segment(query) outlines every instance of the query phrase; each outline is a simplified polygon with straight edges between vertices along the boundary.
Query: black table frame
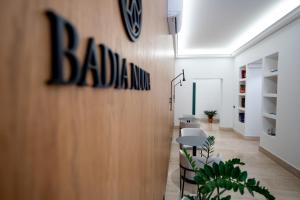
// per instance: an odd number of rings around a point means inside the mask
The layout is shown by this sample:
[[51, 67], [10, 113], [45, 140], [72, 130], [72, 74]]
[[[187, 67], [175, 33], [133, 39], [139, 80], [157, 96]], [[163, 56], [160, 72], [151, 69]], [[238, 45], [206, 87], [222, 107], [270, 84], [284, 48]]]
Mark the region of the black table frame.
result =
[[[178, 142], [178, 138], [185, 137], [199, 137], [197, 136], [183, 136], [179, 137], [175, 140], [181, 145], [187, 145], [192, 146], [192, 152], [193, 156], [196, 156], [197, 154], [197, 146], [201, 146], [200, 145], [196, 145], [196, 146], [189, 144], [185, 144]], [[205, 139], [206, 141], [206, 138]], [[203, 142], [204, 144], [204, 141]], [[202, 155], [202, 152], [201, 153]]]

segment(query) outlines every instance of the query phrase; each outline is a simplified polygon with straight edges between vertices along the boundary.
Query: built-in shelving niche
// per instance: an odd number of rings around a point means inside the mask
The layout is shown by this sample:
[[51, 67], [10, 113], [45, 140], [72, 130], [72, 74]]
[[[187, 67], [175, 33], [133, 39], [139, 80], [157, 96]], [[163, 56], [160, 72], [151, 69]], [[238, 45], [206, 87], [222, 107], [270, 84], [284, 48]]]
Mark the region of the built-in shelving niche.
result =
[[265, 57], [264, 59], [263, 72], [264, 70], [263, 83], [263, 99], [262, 114], [263, 132], [268, 135], [272, 136], [276, 136], [276, 131], [277, 109], [277, 99], [278, 93], [277, 95], [278, 79], [278, 63], [279, 53], [275, 53], [273, 54]]
[[263, 69], [262, 70], [263, 63], [263, 59], [259, 59], [244, 65], [240, 66], [238, 69], [239, 76], [238, 77], [238, 85], [237, 108], [237, 120], [236, 129], [242, 134], [246, 136], [253, 137], [260, 137], [262, 129], [261, 120], [261, 109], [262, 99], [261, 101]]
[[247, 79], [246, 65], [239, 67], [239, 93], [238, 97], [239, 99], [238, 114], [238, 118], [240, 123], [245, 123], [245, 110], [246, 88], [246, 77]]

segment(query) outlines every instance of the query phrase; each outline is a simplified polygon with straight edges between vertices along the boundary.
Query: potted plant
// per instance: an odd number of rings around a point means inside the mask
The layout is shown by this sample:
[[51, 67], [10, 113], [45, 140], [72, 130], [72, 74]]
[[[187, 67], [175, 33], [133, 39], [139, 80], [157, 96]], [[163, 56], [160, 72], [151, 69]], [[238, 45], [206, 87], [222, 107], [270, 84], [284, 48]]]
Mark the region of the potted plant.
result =
[[184, 153], [196, 174], [194, 178], [197, 185], [197, 194], [192, 196], [188, 195], [183, 198], [183, 200], [231, 200], [231, 195], [225, 192], [239, 192], [242, 196], [246, 190], [254, 197], [255, 192], [264, 196], [268, 200], [275, 200], [275, 197], [270, 193], [268, 189], [260, 185], [260, 182], [253, 178], [248, 178], [248, 173], [240, 168], [241, 165], [245, 165], [240, 159], [236, 158], [231, 159], [224, 162], [214, 163], [209, 163], [207, 158], [212, 157], [213, 151], [213, 147], [215, 138], [213, 136], [209, 136], [205, 144], [203, 149], [206, 160], [203, 168], [198, 168], [195, 161], [189, 153], [184, 149]]
[[217, 111], [215, 110], [208, 110], [204, 111], [204, 114], [207, 115], [208, 119], [208, 122], [211, 123], [213, 122], [213, 118], [217, 113]]

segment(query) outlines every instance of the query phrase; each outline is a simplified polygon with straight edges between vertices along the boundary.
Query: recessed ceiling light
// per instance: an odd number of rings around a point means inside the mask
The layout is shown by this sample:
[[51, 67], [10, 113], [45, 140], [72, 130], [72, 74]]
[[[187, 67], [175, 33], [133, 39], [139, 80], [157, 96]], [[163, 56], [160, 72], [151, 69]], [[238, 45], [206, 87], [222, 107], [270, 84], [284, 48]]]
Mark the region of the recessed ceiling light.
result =
[[250, 26], [239, 36], [232, 42], [229, 46], [215, 49], [193, 49], [185, 48], [187, 42], [185, 41], [191, 36], [190, 32], [193, 28], [192, 11], [191, 13], [193, 4], [190, 2], [192, 1], [185, 0], [183, 4], [183, 12], [182, 27], [178, 37], [178, 57], [190, 57], [210, 55], [231, 55], [235, 51], [250, 41], [261, 33], [269, 27], [289, 13], [300, 5], [300, 0], [282, 0], [275, 4], [272, 8], [265, 12], [264, 16]]

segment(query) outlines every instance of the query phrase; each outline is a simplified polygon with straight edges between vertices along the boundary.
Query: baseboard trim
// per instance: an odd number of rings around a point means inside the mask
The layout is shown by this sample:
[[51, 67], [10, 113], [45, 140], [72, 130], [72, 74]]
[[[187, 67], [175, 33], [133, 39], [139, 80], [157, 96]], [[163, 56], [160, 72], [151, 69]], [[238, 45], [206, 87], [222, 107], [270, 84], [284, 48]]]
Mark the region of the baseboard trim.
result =
[[233, 128], [225, 127], [219, 127], [219, 130], [226, 131], [234, 131], [234, 129]]
[[258, 136], [246, 136], [241, 133], [238, 131], [234, 129], [233, 132], [241, 138], [246, 140], [253, 141], [260, 141], [260, 137]]
[[300, 178], [300, 170], [299, 170], [293, 166], [288, 163], [284, 160], [277, 156], [272, 153], [264, 148], [260, 146], [259, 147], [259, 151], [263, 153], [268, 157], [270, 158], [277, 163], [282, 167], [293, 174], [297, 177]]
[[245, 141], [246, 140], [253, 141], [260, 141], [260, 137], [256, 136], [244, 136]]

